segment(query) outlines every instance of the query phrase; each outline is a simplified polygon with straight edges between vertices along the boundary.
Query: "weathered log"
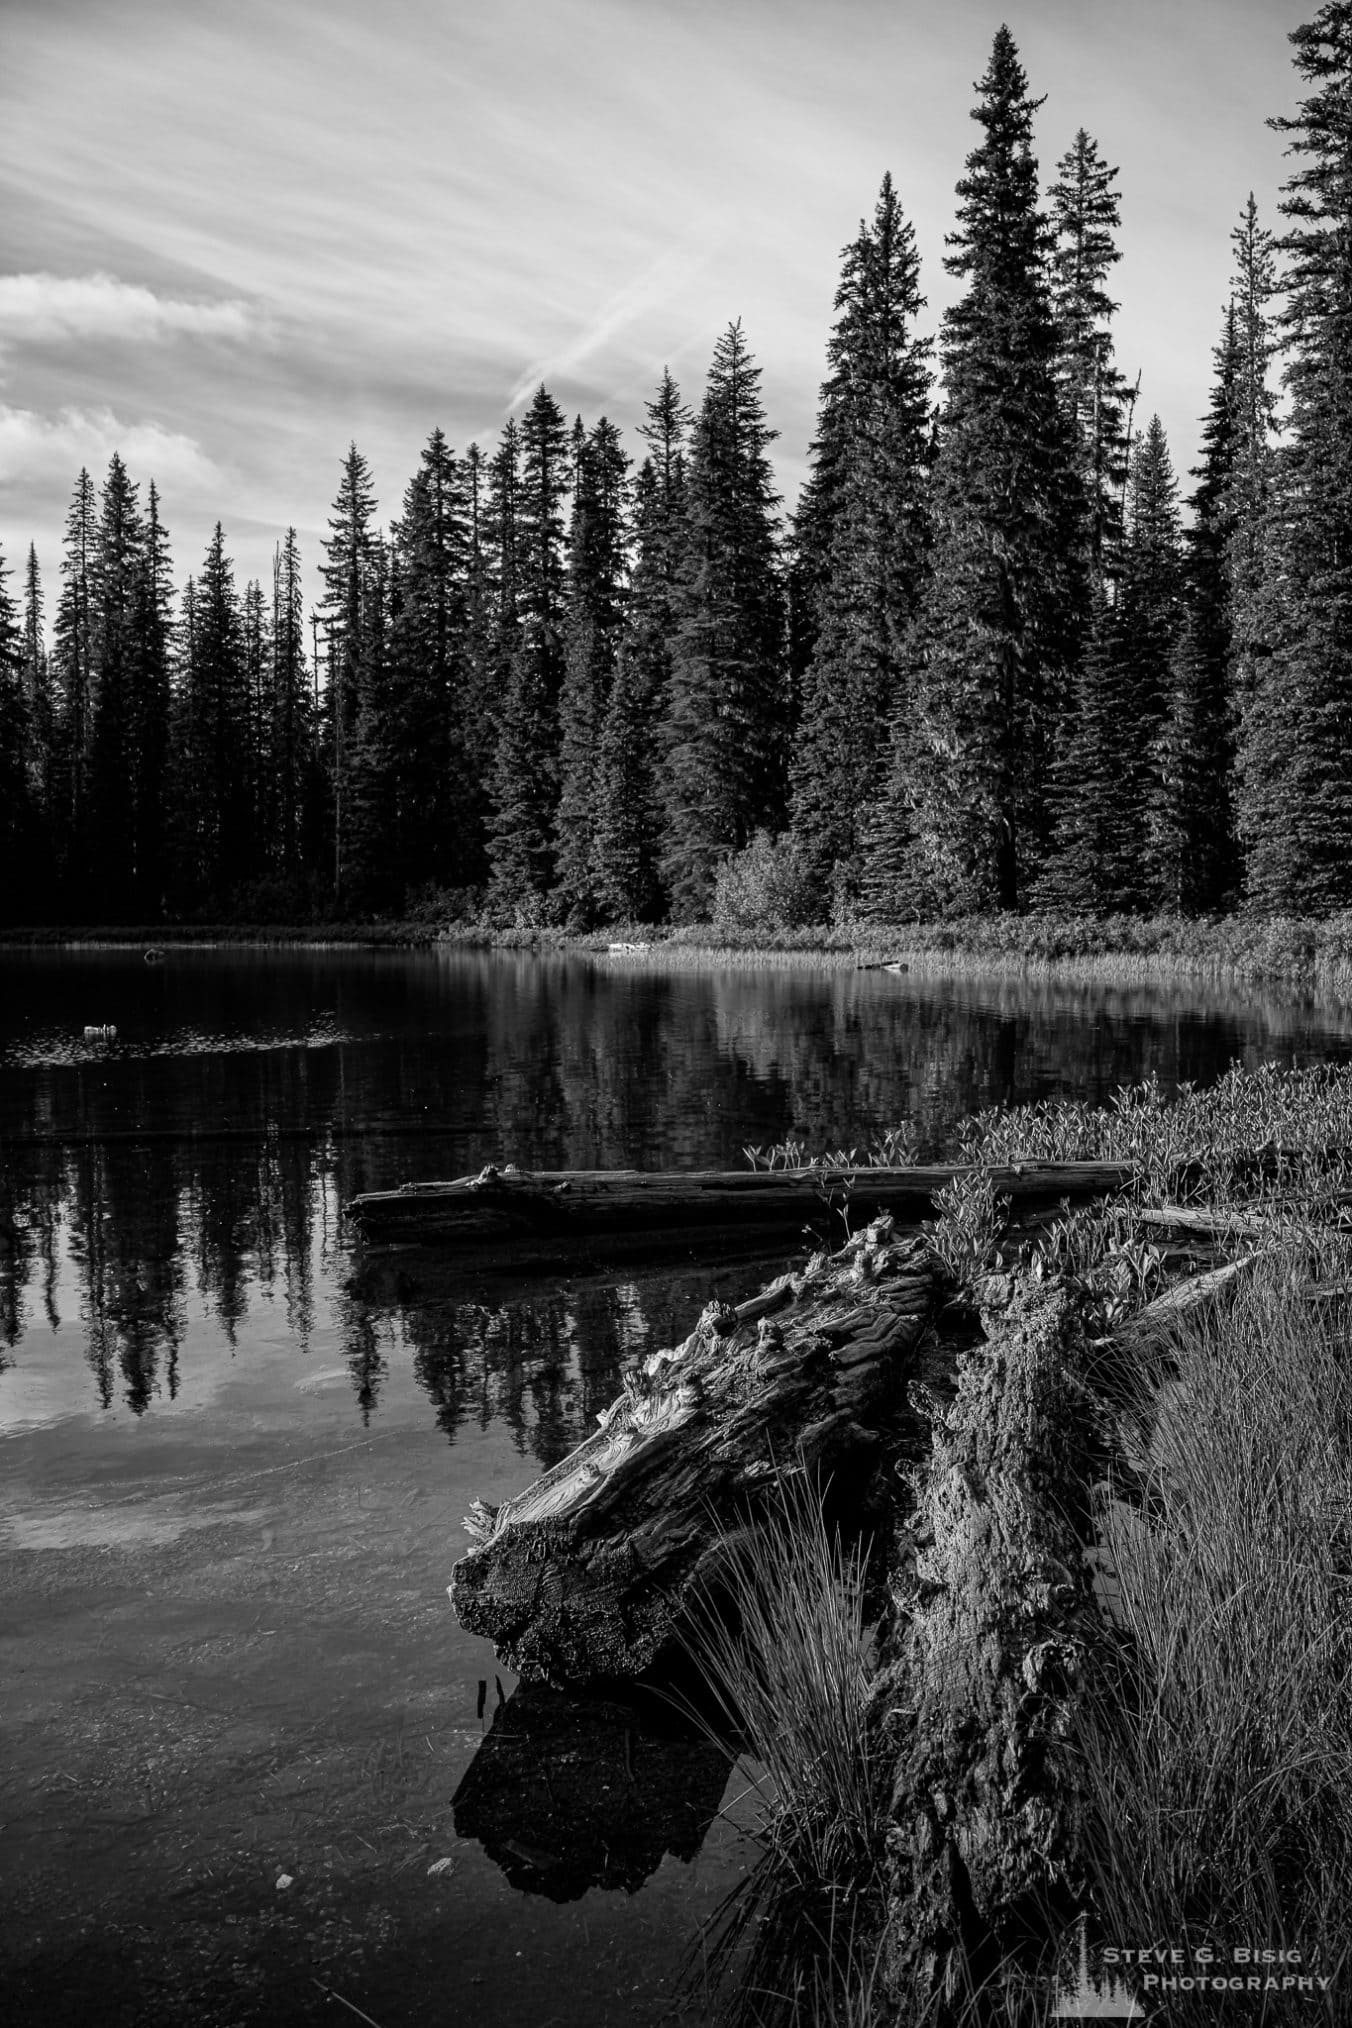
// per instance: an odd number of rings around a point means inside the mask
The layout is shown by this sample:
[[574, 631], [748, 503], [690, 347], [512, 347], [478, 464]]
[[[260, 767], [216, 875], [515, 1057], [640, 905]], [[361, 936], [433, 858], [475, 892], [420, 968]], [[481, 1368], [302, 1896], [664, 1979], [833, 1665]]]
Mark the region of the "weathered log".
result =
[[882, 1738], [897, 1759], [887, 1846], [891, 1915], [885, 1972], [892, 1998], [908, 2020], [985, 1974], [1016, 1944], [1037, 1933], [1040, 1912], [1061, 1899], [1069, 1908], [1078, 1884], [1079, 1819], [1074, 1772], [1066, 1744], [1083, 1647], [1094, 1626], [1092, 1580], [1081, 1550], [1088, 1527], [1084, 1385], [1088, 1355], [1075, 1297], [1065, 1289], [1022, 1290], [1000, 1315], [987, 1315], [988, 1343], [961, 1360], [957, 1398], [935, 1427], [932, 1457], [917, 1482], [917, 1507], [896, 1581], [895, 1616], [877, 1692]]
[[[360, 1194], [348, 1206], [369, 1239], [455, 1241], [466, 1245], [614, 1233], [664, 1233], [674, 1229], [758, 1225], [796, 1231], [807, 1217], [847, 1205], [853, 1224], [885, 1212], [920, 1217], [949, 1182], [977, 1172], [964, 1164], [898, 1168], [810, 1166], [796, 1169], [707, 1172], [581, 1171], [527, 1172], [488, 1165], [476, 1176]], [[1127, 1185], [1138, 1172], [1127, 1163], [1069, 1162], [1004, 1165], [987, 1171], [998, 1192], [1020, 1202], [1098, 1195]]]
[[921, 1340], [946, 1292], [946, 1275], [920, 1238], [899, 1238], [885, 1216], [833, 1255], [817, 1254], [800, 1274], [782, 1276], [739, 1308], [712, 1303], [682, 1345], [650, 1355], [593, 1434], [566, 1459], [495, 1513], [479, 1502], [466, 1525], [479, 1543], [454, 1569], [449, 1594], [464, 1627], [491, 1640], [502, 1659], [525, 1676], [567, 1683], [634, 1675], [647, 1668], [676, 1631], [689, 1590], [710, 1581], [727, 1549], [775, 1507], [771, 1497], [780, 1475], [808, 1467], [850, 1494], [864, 1490], [885, 1427], [907, 1412], [904, 1392]]

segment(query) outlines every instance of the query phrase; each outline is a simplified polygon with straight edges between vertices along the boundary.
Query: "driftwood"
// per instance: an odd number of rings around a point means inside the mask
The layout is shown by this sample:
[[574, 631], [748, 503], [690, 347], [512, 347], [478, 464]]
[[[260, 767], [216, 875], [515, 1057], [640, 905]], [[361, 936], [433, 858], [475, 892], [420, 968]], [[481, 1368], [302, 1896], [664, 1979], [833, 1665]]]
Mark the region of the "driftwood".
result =
[[989, 1343], [960, 1362], [958, 1397], [934, 1432], [933, 1456], [918, 1480], [918, 1502], [896, 1583], [894, 1623], [876, 1695], [883, 1737], [897, 1765], [887, 1841], [890, 1912], [886, 1981], [904, 2019], [982, 1975], [1039, 1926], [1039, 1913], [1059, 1899], [1070, 1906], [1077, 1884], [1079, 1824], [1074, 1775], [1066, 1744], [1084, 1644], [1093, 1624], [1092, 1580], [1081, 1549], [1088, 1528], [1083, 1394], [1088, 1355], [1075, 1299], [1066, 1289], [1021, 1290], [1007, 1309], [987, 1318]]
[[1133, 1165], [1121, 1163], [1014, 1164], [979, 1171], [966, 1164], [897, 1168], [813, 1166], [795, 1169], [694, 1172], [593, 1171], [528, 1172], [488, 1165], [476, 1176], [357, 1195], [348, 1207], [368, 1238], [385, 1241], [430, 1240], [474, 1245], [619, 1233], [662, 1234], [677, 1229], [759, 1225], [796, 1231], [806, 1219], [829, 1208], [847, 1208], [853, 1225], [887, 1212], [920, 1218], [940, 1191], [958, 1177], [986, 1173], [998, 1192], [1020, 1202], [1098, 1195], [1125, 1186], [1137, 1175]]
[[904, 1391], [923, 1335], [946, 1292], [945, 1273], [918, 1237], [899, 1238], [885, 1216], [832, 1255], [816, 1254], [800, 1274], [782, 1276], [739, 1308], [711, 1303], [684, 1344], [648, 1357], [623, 1396], [602, 1415], [598, 1431], [536, 1483], [495, 1511], [478, 1502], [465, 1525], [480, 1540], [454, 1570], [449, 1594], [464, 1627], [491, 1640], [500, 1657], [525, 1676], [567, 1683], [635, 1675], [649, 1666], [677, 1629], [688, 1592], [714, 1578], [721, 1559], [766, 1510], [781, 1474], [807, 1466], [852, 1493], [865, 1487], [888, 1421], [907, 1414]]

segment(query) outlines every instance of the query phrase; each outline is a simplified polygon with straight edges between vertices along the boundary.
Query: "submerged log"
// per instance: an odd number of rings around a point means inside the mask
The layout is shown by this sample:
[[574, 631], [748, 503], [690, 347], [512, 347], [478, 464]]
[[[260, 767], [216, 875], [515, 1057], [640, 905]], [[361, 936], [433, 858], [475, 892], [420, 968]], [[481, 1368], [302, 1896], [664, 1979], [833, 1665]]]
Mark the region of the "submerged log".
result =
[[477, 1245], [515, 1239], [525, 1241], [618, 1233], [664, 1233], [676, 1229], [756, 1225], [796, 1231], [807, 1217], [847, 1207], [853, 1224], [886, 1212], [919, 1218], [948, 1184], [970, 1174], [988, 1174], [996, 1191], [1019, 1202], [1095, 1196], [1128, 1185], [1138, 1173], [1131, 1163], [1074, 1162], [1013, 1164], [980, 1170], [964, 1164], [898, 1168], [809, 1166], [795, 1169], [694, 1172], [593, 1171], [528, 1172], [488, 1165], [476, 1176], [356, 1195], [348, 1208], [372, 1240], [432, 1240]]
[[740, 1307], [711, 1303], [681, 1346], [649, 1356], [592, 1436], [532, 1486], [495, 1511], [478, 1502], [465, 1525], [479, 1543], [454, 1569], [449, 1593], [463, 1626], [491, 1640], [500, 1657], [524, 1676], [571, 1684], [639, 1674], [676, 1633], [689, 1591], [712, 1580], [727, 1549], [768, 1512], [781, 1474], [809, 1468], [847, 1495], [864, 1491], [888, 1424], [908, 1415], [904, 1393], [922, 1338], [947, 1291], [946, 1274], [920, 1238], [899, 1236], [884, 1216], [833, 1255], [816, 1254], [799, 1274], [783, 1275]]
[[931, 1461], [918, 1479], [918, 1502], [896, 1584], [894, 1625], [877, 1695], [882, 1733], [897, 1766], [887, 1842], [891, 1915], [886, 1976], [894, 2001], [919, 2013], [985, 1976], [1016, 1942], [1025, 1941], [1060, 1898], [1069, 1907], [1078, 1883], [1079, 1815], [1068, 1736], [1083, 1650], [1094, 1624], [1091, 1576], [1081, 1551], [1088, 1526], [1084, 1385], [1087, 1351], [1077, 1305], [1071, 1291], [1022, 1289], [999, 1317], [987, 1316], [988, 1342], [961, 1362], [957, 1399], [935, 1431]]

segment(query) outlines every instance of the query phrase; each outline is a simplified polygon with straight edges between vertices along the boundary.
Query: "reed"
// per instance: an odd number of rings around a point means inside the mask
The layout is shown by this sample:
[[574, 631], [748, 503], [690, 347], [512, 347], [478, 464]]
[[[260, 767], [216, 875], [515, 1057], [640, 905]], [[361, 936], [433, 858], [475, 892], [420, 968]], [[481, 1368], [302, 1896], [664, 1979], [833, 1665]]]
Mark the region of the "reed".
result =
[[[1099, 1490], [1097, 1513], [1104, 1638], [1076, 1736], [1090, 1821], [1086, 1850], [1095, 1923], [1108, 1941], [1162, 1943], [1187, 1951], [1232, 1944], [1299, 1950], [1333, 1981], [1326, 2018], [1345, 2018], [1352, 1952], [1352, 1370], [1347, 1357], [1352, 1310], [1345, 1297], [1312, 1304], [1300, 1291], [1312, 1271], [1347, 1275], [1348, 1246], [1335, 1237], [1316, 1251], [1290, 1250], [1265, 1263], [1224, 1309], [1190, 1314], [1134, 1349], [1123, 1407], [1124, 1469]], [[1310, 2019], [1310, 1998], [1264, 1994], [1262, 2006], [1241, 2003], [1240, 2018]], [[1215, 1994], [1170, 1993], [1170, 2021], [1214, 2021]]]
[[[869, 1706], [874, 1670], [873, 1637], [865, 1612], [867, 1544], [846, 1545], [825, 1518], [823, 1490], [810, 1472], [800, 1470], [781, 1476], [768, 1523], [743, 1537], [726, 1537], [717, 1583], [697, 1600], [683, 1637], [703, 1691], [682, 1708], [742, 1766], [749, 1784], [758, 1863], [704, 1936], [701, 1962], [734, 1991], [733, 2016], [746, 2021], [795, 2021], [826, 1995], [842, 2005], [878, 1935], [882, 1917], [882, 1841], [890, 1790], [889, 1773], [872, 1747]], [[847, 2009], [829, 2018], [856, 2019]]]

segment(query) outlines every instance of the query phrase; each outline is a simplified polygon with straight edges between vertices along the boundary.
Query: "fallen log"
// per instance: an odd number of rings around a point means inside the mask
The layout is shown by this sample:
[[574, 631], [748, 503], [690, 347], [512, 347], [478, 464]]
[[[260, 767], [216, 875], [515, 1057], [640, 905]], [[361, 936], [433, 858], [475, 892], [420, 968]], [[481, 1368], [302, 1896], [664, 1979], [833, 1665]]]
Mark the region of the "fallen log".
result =
[[810, 1468], [831, 1484], [841, 1506], [863, 1498], [886, 1429], [909, 1416], [904, 1391], [923, 1338], [949, 1289], [946, 1273], [920, 1238], [899, 1236], [885, 1215], [834, 1255], [816, 1254], [799, 1274], [783, 1275], [740, 1307], [711, 1303], [682, 1345], [650, 1355], [586, 1441], [533, 1485], [497, 1510], [477, 1501], [465, 1524], [478, 1543], [455, 1567], [449, 1591], [462, 1625], [492, 1641], [499, 1656], [525, 1677], [568, 1684], [635, 1675], [647, 1668], [676, 1632], [690, 1590], [710, 1584], [729, 1548], [776, 1511], [773, 1497], [781, 1475]]
[[1050, 1909], [1072, 1907], [1079, 1882], [1080, 1813], [1069, 1735], [1084, 1646], [1095, 1626], [1091, 1576], [1081, 1551], [1088, 1532], [1088, 1478], [1083, 1397], [1088, 1354], [1075, 1296], [1065, 1288], [1020, 1291], [1001, 1314], [987, 1313], [988, 1342], [960, 1362], [957, 1398], [936, 1427], [930, 1464], [917, 1477], [916, 1514], [902, 1531], [892, 1628], [876, 1693], [881, 1742], [896, 1767], [887, 1841], [889, 1917], [883, 1977], [903, 2019], [926, 2017], [993, 1972], [1005, 1955], [1041, 1932]]
[[898, 1168], [808, 1166], [794, 1169], [714, 1172], [572, 1171], [527, 1172], [488, 1164], [478, 1175], [360, 1194], [348, 1206], [369, 1240], [432, 1240], [473, 1245], [624, 1233], [667, 1233], [675, 1229], [738, 1225], [799, 1229], [806, 1218], [847, 1208], [854, 1225], [884, 1213], [919, 1218], [929, 1209], [937, 1193], [959, 1177], [988, 1173], [997, 1192], [1019, 1202], [1095, 1196], [1127, 1186], [1138, 1172], [1130, 1163], [1069, 1162], [1006, 1165], [979, 1171], [967, 1164]]

